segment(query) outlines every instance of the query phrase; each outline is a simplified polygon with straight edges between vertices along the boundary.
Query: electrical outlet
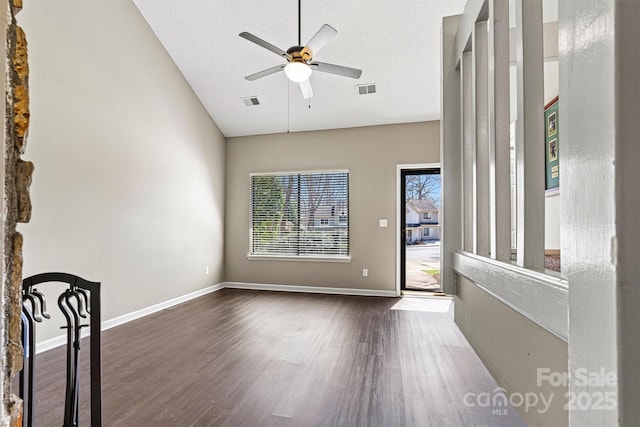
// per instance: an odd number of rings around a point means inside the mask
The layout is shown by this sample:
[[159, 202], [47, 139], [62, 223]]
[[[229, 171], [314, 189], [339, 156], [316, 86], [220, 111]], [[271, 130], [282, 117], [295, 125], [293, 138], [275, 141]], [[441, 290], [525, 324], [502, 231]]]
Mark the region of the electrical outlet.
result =
[[364, 268], [362, 271], [362, 276], [364, 277], [368, 277], [368, 269]]
[[208, 275], [209, 273], [209, 268], [207, 265], [205, 268], [205, 275]]
[[387, 219], [380, 219], [379, 222], [379, 227], [382, 228], [386, 228], [388, 225]]

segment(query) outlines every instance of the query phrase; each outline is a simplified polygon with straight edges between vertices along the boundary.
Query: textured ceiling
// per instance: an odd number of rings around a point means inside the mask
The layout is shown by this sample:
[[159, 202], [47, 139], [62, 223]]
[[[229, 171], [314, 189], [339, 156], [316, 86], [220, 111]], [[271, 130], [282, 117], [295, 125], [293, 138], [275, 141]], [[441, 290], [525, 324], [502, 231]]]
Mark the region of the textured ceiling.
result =
[[[340, 0], [318, 1], [302, 0], [301, 21], [301, 38], [304, 45], [325, 22], [334, 27], [339, 33], [313, 60], [363, 69], [362, 77], [357, 80], [316, 72], [310, 77], [315, 95], [310, 101], [303, 99], [299, 86], [289, 82], [283, 72], [252, 82], [245, 80], [244, 76], [283, 63], [284, 59], [238, 36], [240, 32], [247, 31], [285, 50], [297, 44], [298, 26], [298, 2], [294, 0], [196, 0], [189, 2], [177, 2], [173, 0], [133, 0], [136, 5], [225, 136], [235, 136], [435, 120], [440, 118], [440, 54], [439, 44], [441, 17], [462, 13], [466, 0]], [[358, 96], [357, 84], [377, 83], [378, 93]], [[247, 108], [240, 98], [257, 95], [262, 105]]]

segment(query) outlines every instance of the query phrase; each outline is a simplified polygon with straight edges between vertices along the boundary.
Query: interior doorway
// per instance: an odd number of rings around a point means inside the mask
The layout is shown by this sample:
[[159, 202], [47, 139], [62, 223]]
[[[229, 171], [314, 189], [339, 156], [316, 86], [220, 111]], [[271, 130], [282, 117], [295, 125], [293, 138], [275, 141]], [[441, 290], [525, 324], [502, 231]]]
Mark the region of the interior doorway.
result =
[[399, 166], [399, 205], [398, 210], [400, 214], [399, 246], [400, 257], [399, 270], [400, 290], [435, 292], [441, 292], [440, 272], [441, 208], [441, 178], [439, 165], [421, 165], [419, 166]]

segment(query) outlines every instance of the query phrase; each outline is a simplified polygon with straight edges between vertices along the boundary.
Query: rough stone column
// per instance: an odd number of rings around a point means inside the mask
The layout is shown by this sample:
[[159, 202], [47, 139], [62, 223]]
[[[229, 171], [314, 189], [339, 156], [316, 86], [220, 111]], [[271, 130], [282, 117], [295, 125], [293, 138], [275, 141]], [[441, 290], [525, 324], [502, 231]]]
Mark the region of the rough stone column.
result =
[[29, 123], [29, 101], [27, 43], [23, 30], [16, 24], [15, 15], [22, 9], [22, 0], [11, 0], [11, 15], [7, 33], [7, 61], [10, 67], [5, 96], [6, 121], [4, 128], [5, 147], [4, 194], [4, 228], [3, 273], [2, 282], [4, 297], [2, 310], [5, 321], [5, 332], [3, 354], [4, 361], [2, 374], [3, 388], [3, 412], [8, 415], [8, 420], [0, 420], [0, 422], [17, 427], [22, 425], [22, 403], [12, 389], [12, 380], [22, 368], [23, 358], [23, 351], [21, 343], [21, 312], [22, 252], [23, 236], [16, 231], [16, 223], [21, 222], [29, 222], [31, 213], [31, 203], [29, 195], [29, 188], [33, 171], [33, 163], [21, 160], [20, 156], [25, 153]]

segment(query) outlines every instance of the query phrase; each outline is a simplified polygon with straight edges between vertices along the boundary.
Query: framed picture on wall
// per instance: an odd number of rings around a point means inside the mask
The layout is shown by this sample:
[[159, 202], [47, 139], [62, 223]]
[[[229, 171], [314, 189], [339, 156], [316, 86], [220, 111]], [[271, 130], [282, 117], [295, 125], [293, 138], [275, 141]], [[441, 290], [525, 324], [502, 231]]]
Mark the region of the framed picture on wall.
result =
[[560, 155], [559, 150], [559, 121], [558, 96], [544, 107], [545, 127], [545, 169], [546, 175], [545, 186], [546, 190], [557, 189], [559, 186], [559, 159]]
[[558, 159], [557, 140], [557, 138], [556, 138], [548, 142], [548, 149], [549, 151], [547, 157], [549, 162], [552, 162]]
[[557, 132], [557, 114], [555, 111], [547, 116], [547, 133], [549, 137], [555, 136]]

